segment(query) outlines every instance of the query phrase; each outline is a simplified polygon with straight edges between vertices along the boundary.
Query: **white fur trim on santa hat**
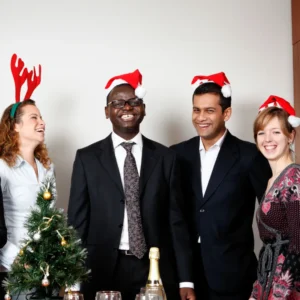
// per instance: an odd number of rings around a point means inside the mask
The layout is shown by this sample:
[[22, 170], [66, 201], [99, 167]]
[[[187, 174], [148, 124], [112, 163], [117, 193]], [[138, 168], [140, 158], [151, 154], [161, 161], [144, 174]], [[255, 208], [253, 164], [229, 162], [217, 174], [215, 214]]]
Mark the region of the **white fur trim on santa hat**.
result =
[[224, 97], [226, 98], [231, 97], [232, 92], [231, 87], [229, 84], [225, 84], [221, 89], [221, 91]]
[[115, 79], [117, 80], [114, 80], [110, 86], [110, 87], [105, 90], [106, 92], [106, 96], [110, 93], [113, 88], [119, 85], [123, 84], [127, 84], [129, 83], [124, 80], [120, 79]]
[[139, 85], [135, 90], [135, 94], [138, 98], [143, 99], [146, 94], [146, 91], [144, 87], [143, 89], [143, 87]]
[[[124, 84], [128, 84], [128, 82], [124, 80], [120, 79], [116, 79], [118, 80], [114, 80], [110, 87], [107, 89], [106, 90], [106, 96], [110, 93], [112, 89], [119, 85]], [[135, 90], [135, 94], [138, 98], [143, 99], [146, 94], [146, 90], [140, 84]]]
[[291, 126], [295, 128], [299, 126], [300, 126], [300, 118], [295, 116], [292, 116], [292, 115], [288, 117], [288, 121], [291, 125]]

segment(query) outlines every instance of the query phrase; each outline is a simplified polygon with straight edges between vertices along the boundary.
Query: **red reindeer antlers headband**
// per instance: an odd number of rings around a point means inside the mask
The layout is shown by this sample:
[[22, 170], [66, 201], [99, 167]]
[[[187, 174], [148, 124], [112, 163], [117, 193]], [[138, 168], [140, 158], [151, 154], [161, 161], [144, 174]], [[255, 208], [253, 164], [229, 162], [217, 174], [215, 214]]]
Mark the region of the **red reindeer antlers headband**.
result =
[[35, 66], [29, 73], [27, 68], [25, 67], [24, 69], [24, 63], [21, 58], [17, 58], [17, 54], [13, 54], [12, 58], [11, 59], [11, 69], [15, 84], [15, 99], [16, 103], [13, 106], [10, 113], [10, 118], [14, 118], [16, 111], [18, 107], [21, 102], [20, 101], [21, 89], [26, 80], [27, 82], [27, 91], [23, 100], [23, 101], [28, 100], [31, 96], [33, 92], [40, 83], [41, 81], [41, 65], [39, 65], [39, 75], [36, 74], [36, 71]]

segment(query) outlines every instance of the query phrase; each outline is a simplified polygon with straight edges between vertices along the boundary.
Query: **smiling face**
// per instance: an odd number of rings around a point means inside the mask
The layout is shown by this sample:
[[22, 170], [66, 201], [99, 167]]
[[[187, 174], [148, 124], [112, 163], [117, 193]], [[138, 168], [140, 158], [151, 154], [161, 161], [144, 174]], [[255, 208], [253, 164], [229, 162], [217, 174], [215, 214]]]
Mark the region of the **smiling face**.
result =
[[197, 131], [198, 135], [202, 138], [203, 142], [208, 141], [211, 146], [220, 139], [224, 133], [226, 129], [225, 125], [225, 121], [229, 120], [231, 113], [231, 109], [230, 107], [226, 109], [222, 113], [222, 108], [220, 104], [220, 96], [216, 94], [212, 93], [207, 93], [199, 95], [194, 95], [193, 100], [193, 109], [192, 120], [193, 124]]
[[273, 117], [275, 118], [270, 119], [268, 123], [262, 129], [258, 131], [257, 136], [257, 145], [262, 154], [270, 161], [277, 161], [282, 158], [288, 157], [290, 154], [290, 144], [294, 138], [294, 134], [292, 133], [288, 135], [284, 134], [281, 124], [278, 117]]
[[142, 102], [140, 105], [132, 107], [128, 103], [122, 108], [115, 108], [110, 101], [119, 100], [125, 100], [125, 101], [136, 98], [133, 88], [129, 85], [121, 85], [115, 87], [110, 93], [108, 97], [108, 103], [111, 103], [105, 107], [106, 118], [109, 118], [113, 126], [113, 131], [118, 135], [123, 138], [127, 140], [132, 139], [139, 131], [139, 127], [145, 115], [145, 106]]
[[273, 106], [265, 109], [259, 113], [254, 123], [254, 138], [256, 142], [257, 146], [263, 155], [268, 159], [270, 163], [280, 161], [284, 162], [287, 160], [291, 160], [291, 155], [290, 144], [294, 142], [295, 136], [295, 130], [288, 121], [289, 116], [287, 112], [282, 109], [278, 107]]
[[18, 132], [20, 145], [30, 145], [35, 147], [44, 142], [45, 130], [45, 123], [42, 118], [38, 109], [35, 105], [26, 105], [21, 108], [21, 112], [20, 116], [15, 125], [15, 131]]

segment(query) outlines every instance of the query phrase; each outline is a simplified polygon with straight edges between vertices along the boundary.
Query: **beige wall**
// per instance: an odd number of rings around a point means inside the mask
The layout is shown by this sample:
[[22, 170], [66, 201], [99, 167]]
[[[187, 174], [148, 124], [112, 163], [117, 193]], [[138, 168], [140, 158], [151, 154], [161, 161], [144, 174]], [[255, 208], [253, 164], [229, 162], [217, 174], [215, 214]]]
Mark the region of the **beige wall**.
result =
[[[104, 116], [105, 97], [104, 86], [110, 77], [139, 68], [142, 73], [147, 94], [145, 98], [147, 114], [140, 129], [148, 137], [168, 145], [190, 138], [196, 134], [191, 122], [192, 103], [191, 98], [193, 90], [190, 84], [193, 75], [224, 71], [231, 83], [233, 91], [233, 115], [227, 126], [233, 134], [245, 140], [253, 141], [252, 126], [260, 105], [273, 93], [287, 99], [293, 99], [293, 72], [291, 18], [291, 2], [287, 0], [188, 0], [182, 1], [162, 0], [131, 0], [121, 1], [77, 0], [27, 1], [0, 0], [0, 14], [1, 34], [0, 77], [1, 89], [0, 112], [14, 101], [14, 87], [9, 65], [11, 55], [15, 52], [24, 59], [28, 67], [42, 63], [43, 71], [42, 82], [33, 95], [46, 123], [46, 140], [56, 169], [58, 192], [58, 206], [66, 208], [68, 204], [71, 172], [76, 150], [103, 138], [111, 132], [111, 123]], [[256, 252], [261, 247], [255, 224]]]

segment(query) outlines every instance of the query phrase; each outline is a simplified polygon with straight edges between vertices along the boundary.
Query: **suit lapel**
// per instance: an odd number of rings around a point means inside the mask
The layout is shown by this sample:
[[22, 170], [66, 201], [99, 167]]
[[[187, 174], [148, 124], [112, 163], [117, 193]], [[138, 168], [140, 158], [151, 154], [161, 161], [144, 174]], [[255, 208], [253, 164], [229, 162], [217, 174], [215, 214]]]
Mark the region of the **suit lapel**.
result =
[[205, 204], [210, 198], [215, 191], [219, 186], [225, 177], [238, 159], [238, 149], [235, 141], [233, 136], [228, 132], [227, 132], [226, 136], [222, 145], [215, 164], [204, 196], [202, 201], [201, 206]]
[[106, 139], [105, 138], [100, 146], [99, 152], [96, 153], [96, 155], [100, 161], [100, 162], [111, 178], [115, 183], [122, 194], [124, 193], [120, 175], [114, 151], [111, 136], [110, 134]]
[[142, 135], [143, 140], [142, 161], [141, 165], [140, 186], [140, 195], [142, 195], [142, 193], [149, 178], [158, 160], [158, 159], [155, 154], [155, 145], [148, 139], [143, 136]]
[[198, 203], [202, 202], [203, 198], [202, 188], [201, 181], [201, 171], [200, 173], [201, 167], [200, 153], [199, 146], [200, 138], [198, 137], [191, 141], [190, 150], [186, 150], [188, 151], [186, 152], [190, 154], [189, 160], [190, 158], [191, 169], [192, 175], [191, 173], [193, 191], [196, 196], [198, 200]]

